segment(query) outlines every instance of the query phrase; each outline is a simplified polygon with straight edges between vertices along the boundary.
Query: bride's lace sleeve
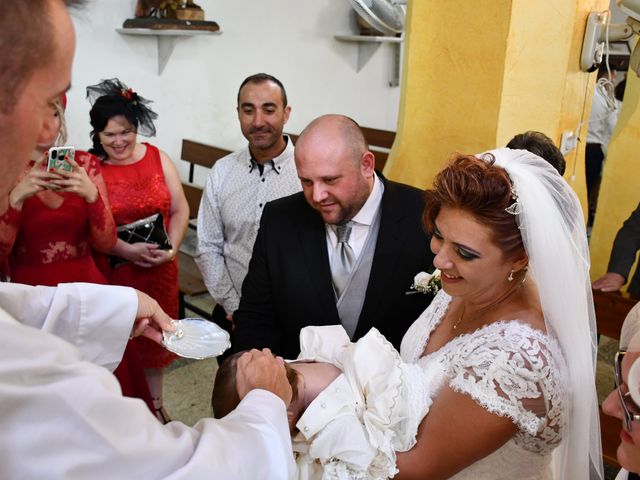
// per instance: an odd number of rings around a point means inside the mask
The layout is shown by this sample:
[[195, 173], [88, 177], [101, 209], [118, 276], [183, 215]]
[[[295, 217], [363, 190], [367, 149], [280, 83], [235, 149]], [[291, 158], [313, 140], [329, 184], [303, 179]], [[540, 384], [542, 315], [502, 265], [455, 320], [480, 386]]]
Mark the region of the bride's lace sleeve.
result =
[[493, 325], [478, 334], [470, 334], [452, 356], [451, 363], [452, 367], [449, 385], [454, 390], [468, 395], [489, 412], [512, 419], [522, 432], [543, 441], [548, 446], [555, 445], [560, 439], [560, 432], [563, 386], [562, 375], [564, 362], [556, 342], [544, 333], [517, 322], [505, 322]]
[[112, 249], [117, 240], [116, 227], [109, 205], [106, 187], [101, 172], [99, 160], [94, 156], [86, 152], [80, 152], [80, 158], [76, 158], [79, 164], [85, 168], [89, 177], [97, 187], [98, 191], [98, 197], [96, 201], [88, 205], [88, 209], [91, 243], [93, 248], [99, 251], [107, 253]]

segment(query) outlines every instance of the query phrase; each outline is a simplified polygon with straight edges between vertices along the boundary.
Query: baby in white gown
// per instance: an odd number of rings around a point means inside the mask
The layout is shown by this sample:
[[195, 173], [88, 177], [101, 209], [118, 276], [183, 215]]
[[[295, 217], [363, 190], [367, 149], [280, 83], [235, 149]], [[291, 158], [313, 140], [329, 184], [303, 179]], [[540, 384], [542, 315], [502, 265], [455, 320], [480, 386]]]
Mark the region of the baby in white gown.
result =
[[[303, 328], [300, 334], [301, 353], [297, 360], [288, 364], [288, 376], [297, 393], [288, 410], [293, 437], [292, 442], [298, 468], [298, 479], [385, 479], [397, 474], [395, 451], [407, 451], [413, 447], [419, 424], [428, 411], [431, 401], [428, 375], [418, 365], [404, 363], [393, 346], [375, 329], [353, 344], [341, 325]], [[228, 359], [221, 374], [217, 374], [212, 401], [215, 416], [219, 418], [232, 409], [235, 383], [228, 367], [234, 367], [232, 359]]]

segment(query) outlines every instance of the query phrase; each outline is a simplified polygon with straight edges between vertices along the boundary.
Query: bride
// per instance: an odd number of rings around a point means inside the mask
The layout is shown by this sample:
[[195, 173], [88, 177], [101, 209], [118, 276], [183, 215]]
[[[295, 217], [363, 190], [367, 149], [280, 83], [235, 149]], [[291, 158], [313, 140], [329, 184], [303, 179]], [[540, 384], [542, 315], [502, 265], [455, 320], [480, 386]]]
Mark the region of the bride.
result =
[[551, 166], [537, 156], [522, 150], [499, 149], [477, 156], [459, 156], [436, 177], [433, 189], [427, 190], [423, 222], [432, 236], [431, 247], [435, 255], [434, 265], [441, 270], [442, 291], [403, 337], [401, 357], [439, 375], [439, 386], [429, 413], [418, 427], [416, 447], [397, 456], [398, 479], [426, 478], [485, 479], [576, 479], [603, 478], [594, 376], [596, 346], [594, 313], [589, 280], [589, 257], [581, 208], [573, 191]]
[[[394, 361], [380, 346], [369, 350], [367, 354], [354, 355], [354, 366], [365, 370], [365, 383], [352, 374], [351, 388], [364, 402], [352, 402], [373, 447], [378, 448], [382, 437], [399, 450], [395, 458], [399, 472], [393, 479], [548, 479], [581, 480], [603, 478], [594, 376], [595, 356], [595, 322], [589, 277], [589, 259], [582, 211], [574, 192], [548, 163], [527, 151], [502, 149], [475, 156], [459, 156], [436, 177], [433, 188], [425, 193], [424, 225], [430, 233], [435, 266], [441, 270], [442, 290], [404, 336], [400, 354], [405, 365], [419, 366], [418, 375], [409, 375], [409, 369], [398, 376], [389, 373]], [[296, 426], [304, 433], [303, 468], [309, 463], [307, 456], [318, 461], [325, 470], [312, 478], [353, 478], [349, 457], [360, 459], [367, 450], [350, 440], [346, 446], [335, 433], [344, 421], [327, 408], [334, 396], [343, 402], [348, 388], [331, 386], [312, 401]], [[307, 356], [338, 365], [345, 374], [352, 373], [339, 362], [343, 346], [348, 351], [348, 337], [338, 343], [321, 327], [309, 327], [301, 332], [301, 344]], [[357, 478], [383, 478], [368, 467]], [[406, 395], [399, 395], [393, 378], [409, 388]], [[411, 412], [420, 410], [421, 414], [413, 424]], [[306, 335], [314, 335], [314, 342], [302, 342]], [[431, 406], [421, 422], [425, 409], [424, 401]], [[354, 345], [355, 353], [367, 336]], [[375, 457], [395, 460], [392, 454]]]

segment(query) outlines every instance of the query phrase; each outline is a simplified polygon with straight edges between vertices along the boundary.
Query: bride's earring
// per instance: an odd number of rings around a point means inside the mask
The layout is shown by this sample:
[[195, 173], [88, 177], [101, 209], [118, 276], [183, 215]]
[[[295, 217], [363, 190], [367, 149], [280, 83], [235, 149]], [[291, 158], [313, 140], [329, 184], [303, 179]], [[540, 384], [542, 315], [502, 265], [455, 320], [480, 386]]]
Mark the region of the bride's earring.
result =
[[510, 283], [511, 282], [514, 280], [514, 275], [515, 271], [513, 268], [510, 272], [510, 273], [507, 279]]

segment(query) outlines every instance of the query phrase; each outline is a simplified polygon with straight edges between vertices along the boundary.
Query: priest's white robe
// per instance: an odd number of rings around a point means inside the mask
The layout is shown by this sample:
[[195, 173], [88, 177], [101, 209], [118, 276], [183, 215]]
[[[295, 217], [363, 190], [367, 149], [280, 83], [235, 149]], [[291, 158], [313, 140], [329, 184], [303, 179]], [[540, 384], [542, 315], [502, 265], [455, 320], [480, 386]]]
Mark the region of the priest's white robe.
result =
[[109, 370], [117, 366], [130, 333], [137, 308], [136, 294], [133, 289], [85, 284], [64, 284], [56, 288], [0, 283], [0, 478], [95, 479], [288, 479], [294, 475], [295, 469], [284, 402], [272, 393], [255, 389], [245, 397], [236, 410], [221, 420], [202, 419], [193, 428], [176, 421], [162, 426], [141, 400], [122, 397], [118, 382]]

